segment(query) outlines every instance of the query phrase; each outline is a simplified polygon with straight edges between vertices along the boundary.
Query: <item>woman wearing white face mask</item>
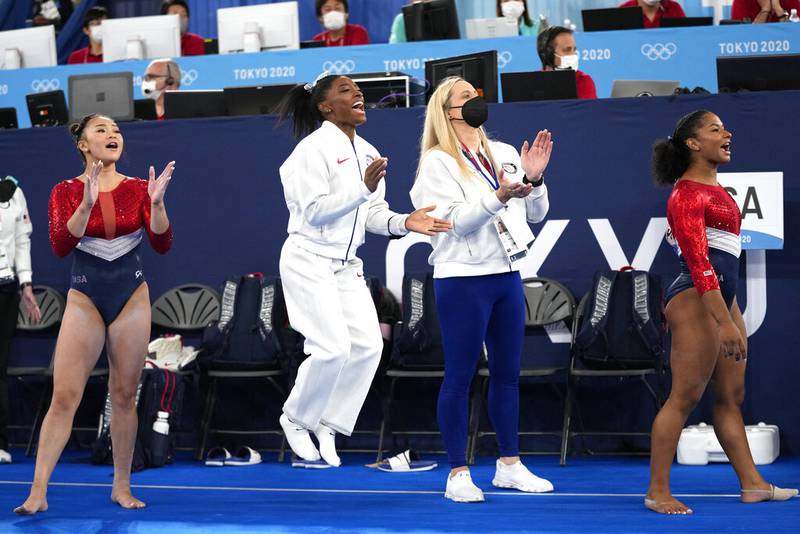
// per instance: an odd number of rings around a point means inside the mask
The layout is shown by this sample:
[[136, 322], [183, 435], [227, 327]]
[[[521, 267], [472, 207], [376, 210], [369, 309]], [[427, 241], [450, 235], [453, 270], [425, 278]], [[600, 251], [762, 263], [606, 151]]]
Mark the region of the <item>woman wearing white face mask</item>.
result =
[[619, 5], [620, 8], [641, 7], [643, 11], [643, 16], [644, 28], [657, 28], [661, 27], [661, 18], [685, 18], [686, 16], [680, 4], [674, 0], [629, 0]]
[[316, 14], [325, 31], [314, 36], [313, 41], [324, 41], [326, 46], [344, 46], [370, 44], [367, 29], [360, 25], [348, 23], [349, 13], [348, 0], [315, 0], [315, 6]]
[[579, 55], [572, 30], [558, 26], [554, 26], [545, 30], [537, 37], [537, 50], [544, 71], [573, 69], [576, 73], [577, 99], [597, 99], [595, 83], [592, 78], [578, 69], [579, 63]]
[[103, 62], [102, 36], [102, 21], [108, 18], [108, 13], [106, 9], [102, 7], [92, 7], [86, 13], [84, 17], [83, 28], [83, 32], [89, 39], [89, 46], [76, 50], [70, 54], [67, 63], [70, 64], [93, 63], [99, 63]]
[[532, 20], [527, 8], [526, 2], [522, 0], [497, 0], [497, 7], [496, 9], [497, 17], [503, 17], [513, 19], [518, 21], [519, 29], [519, 35], [524, 36], [535, 36], [539, 34], [540, 28], [540, 24], [538, 20]]
[[180, 19], [181, 45], [181, 56], [205, 55], [205, 41], [201, 36], [188, 31], [189, 19], [190, 14], [189, 10], [189, 6], [186, 0], [164, 0], [161, 7], [161, 15], [178, 15]]

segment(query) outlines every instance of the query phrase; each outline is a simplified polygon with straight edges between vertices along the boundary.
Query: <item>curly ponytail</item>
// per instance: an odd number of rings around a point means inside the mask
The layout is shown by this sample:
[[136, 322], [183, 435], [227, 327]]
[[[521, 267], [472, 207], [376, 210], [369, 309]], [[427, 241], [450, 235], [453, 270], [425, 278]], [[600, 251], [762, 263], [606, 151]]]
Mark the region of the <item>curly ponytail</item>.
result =
[[655, 182], [659, 185], [671, 186], [687, 171], [691, 163], [692, 154], [686, 144], [687, 140], [695, 135], [702, 122], [703, 117], [711, 112], [704, 110], [696, 110], [682, 117], [677, 123], [673, 134], [666, 139], [659, 140], [653, 145], [652, 164], [652, 172]]
[[328, 75], [317, 80], [313, 86], [300, 84], [294, 87], [287, 93], [278, 105], [276, 109], [279, 119], [276, 126], [281, 126], [291, 115], [294, 136], [299, 139], [315, 130], [320, 122], [324, 120], [318, 108], [318, 104], [324, 100], [332, 84], [341, 75]]

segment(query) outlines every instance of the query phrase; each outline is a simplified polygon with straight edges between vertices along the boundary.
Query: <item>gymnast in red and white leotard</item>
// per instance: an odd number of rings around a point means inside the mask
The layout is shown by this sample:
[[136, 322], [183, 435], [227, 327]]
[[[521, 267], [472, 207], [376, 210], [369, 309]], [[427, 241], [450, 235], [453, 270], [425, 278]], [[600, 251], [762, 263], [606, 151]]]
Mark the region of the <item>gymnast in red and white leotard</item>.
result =
[[719, 116], [701, 109], [685, 116], [678, 122], [670, 139], [660, 141], [653, 147], [653, 170], [657, 183], [674, 186], [668, 204], [669, 240], [681, 259], [681, 273], [667, 291], [666, 316], [672, 338], [670, 358], [672, 385], [669, 397], [654, 421], [651, 434], [650, 484], [644, 502], [647, 508], [662, 514], [692, 514], [690, 507], [672, 497], [669, 481], [670, 472], [683, 426], [711, 380], [714, 384], [713, 428], [739, 479], [742, 502], [750, 503], [771, 500], [786, 500], [797, 494], [797, 490], [778, 488], [763, 479], [755, 466], [747, 440], [741, 412], [747, 353], [747, 336], [743, 318], [736, 299], [740, 249], [740, 211], [731, 197], [717, 181], [717, 166], [730, 162], [732, 134], [726, 130]]
[[129, 178], [115, 171], [125, 140], [115, 122], [106, 116], [90, 115], [70, 129], [85, 163], [85, 170], [82, 176], [56, 184], [50, 198], [50, 239], [54, 252], [61, 257], [73, 252], [72, 278], [53, 359], [53, 397], [41, 429], [33, 484], [28, 498], [15, 512], [29, 515], [48, 509], [46, 494], [50, 477], [71, 432], [72, 423], [86, 383], [105, 345], [109, 363], [109, 390], [113, 410], [112, 421], [114, 477], [110, 499], [124, 508], [142, 508], [145, 504], [131, 495], [130, 476], [133, 451], [138, 426], [135, 399], [149, 339], [151, 319], [149, 295], [142, 268], [139, 247], [143, 234], [147, 233], [153, 248], [162, 253], [171, 248], [172, 232], [164, 203], [164, 194], [174, 168], [174, 162], [170, 163], [157, 180], [151, 166], [149, 181]]

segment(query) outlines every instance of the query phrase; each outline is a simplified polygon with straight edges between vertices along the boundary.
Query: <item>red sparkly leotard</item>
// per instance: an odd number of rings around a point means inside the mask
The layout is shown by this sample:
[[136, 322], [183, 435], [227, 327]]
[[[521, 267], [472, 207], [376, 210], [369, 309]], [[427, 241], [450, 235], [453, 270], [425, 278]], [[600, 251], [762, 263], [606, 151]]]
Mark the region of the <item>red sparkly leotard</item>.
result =
[[687, 266], [694, 286], [701, 295], [710, 290], [720, 289], [719, 267], [714, 265], [710, 257], [713, 250], [724, 252], [736, 258], [737, 273], [729, 273], [729, 277], [738, 278], [738, 260], [741, 250], [740, 235], [741, 217], [740, 210], [728, 192], [721, 185], [708, 185], [689, 180], [679, 180], [675, 185], [669, 199], [667, 211], [669, 228], [667, 239]]
[[168, 251], [172, 242], [172, 230], [171, 225], [163, 234], [154, 234], [151, 229], [151, 202], [147, 191], [148, 181], [125, 177], [116, 188], [108, 192], [100, 192], [97, 201], [91, 211], [84, 236], [78, 239], [70, 233], [67, 224], [83, 200], [84, 183], [76, 179], [63, 181], [56, 185], [51, 194], [49, 208], [51, 245], [55, 253], [62, 258], [74, 250], [71, 282], [70, 287], [88, 296], [94, 304], [106, 325], [110, 325], [117, 317], [134, 292], [145, 280], [139, 247], [143, 234], [146, 230], [153, 249], [162, 254]]

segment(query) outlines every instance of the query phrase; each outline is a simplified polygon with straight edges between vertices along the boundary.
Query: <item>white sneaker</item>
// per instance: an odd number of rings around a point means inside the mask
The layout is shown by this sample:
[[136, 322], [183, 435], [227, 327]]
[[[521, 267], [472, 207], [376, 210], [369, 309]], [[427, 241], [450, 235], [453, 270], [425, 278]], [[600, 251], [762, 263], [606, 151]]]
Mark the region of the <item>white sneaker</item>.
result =
[[337, 467], [341, 466], [341, 461], [337, 453], [335, 445], [335, 438], [336, 432], [332, 429], [322, 424], [315, 430], [315, 435], [319, 443], [319, 452], [322, 457], [330, 466]]
[[293, 422], [284, 414], [282, 414], [279, 421], [291, 449], [296, 455], [308, 461], [315, 461], [320, 459], [320, 454], [310, 437], [308, 430]]
[[498, 459], [496, 463], [496, 472], [492, 484], [497, 487], [503, 488], [516, 489], [520, 491], [534, 493], [541, 493], [552, 492], [554, 488], [551, 482], [545, 479], [538, 477], [529, 471], [520, 461], [511, 465], [507, 465]]
[[0, 464], [8, 464], [12, 463], [12, 458], [9, 452], [3, 449], [0, 449]]
[[482, 490], [475, 485], [472, 481], [470, 472], [467, 470], [461, 470], [454, 475], [448, 477], [446, 488], [445, 497], [456, 502], [461, 502], [465, 503], [474, 502], [484, 502], [485, 499]]

